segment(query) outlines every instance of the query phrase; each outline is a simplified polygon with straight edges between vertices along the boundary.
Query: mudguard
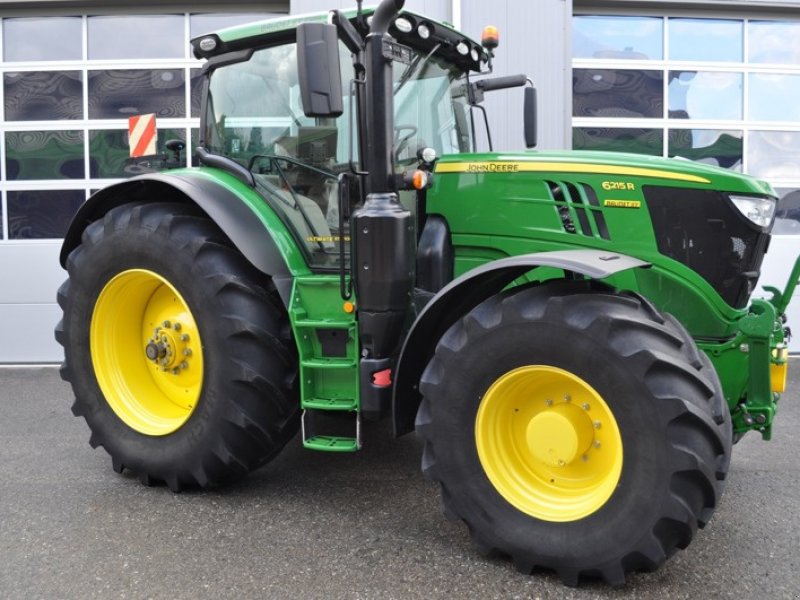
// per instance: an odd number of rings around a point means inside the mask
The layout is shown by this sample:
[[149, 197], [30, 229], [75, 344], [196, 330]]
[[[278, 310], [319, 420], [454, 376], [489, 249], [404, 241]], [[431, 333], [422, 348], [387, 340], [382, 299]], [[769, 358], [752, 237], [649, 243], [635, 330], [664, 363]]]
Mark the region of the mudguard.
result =
[[[284, 302], [288, 305], [293, 276], [300, 274], [304, 264], [301, 256], [286, 256], [286, 252], [299, 254], [295, 244], [279, 244], [272, 236], [276, 233], [267, 229], [256, 211], [237, 194], [235, 186], [228, 185], [227, 180], [232, 177], [222, 172], [212, 175], [188, 171], [165, 174], [144, 174], [105, 188], [96, 193], [83, 204], [71, 222], [63, 243], [60, 256], [61, 265], [65, 267], [67, 257], [72, 250], [80, 244], [82, 232], [90, 223], [102, 218], [109, 211], [118, 206], [132, 202], [192, 202], [203, 210], [220, 228], [238, 249], [257, 269], [271, 276]], [[284, 236], [291, 236], [287, 231], [282, 231]]]
[[414, 422], [421, 399], [418, 384], [423, 371], [433, 355], [436, 344], [449, 327], [478, 304], [504, 289], [507, 285], [528, 272], [539, 267], [551, 267], [596, 279], [603, 279], [621, 271], [637, 267], [648, 267], [649, 263], [626, 255], [587, 249], [528, 254], [493, 261], [470, 271], [451, 282], [436, 294], [423, 309], [409, 331], [400, 354], [395, 372], [392, 405], [395, 437], [414, 430]]

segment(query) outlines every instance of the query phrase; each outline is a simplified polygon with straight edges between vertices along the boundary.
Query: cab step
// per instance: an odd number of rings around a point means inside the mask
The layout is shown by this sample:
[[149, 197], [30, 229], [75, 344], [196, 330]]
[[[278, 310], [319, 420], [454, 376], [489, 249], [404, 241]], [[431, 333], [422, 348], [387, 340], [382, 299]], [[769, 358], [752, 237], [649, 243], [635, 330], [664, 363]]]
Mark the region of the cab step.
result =
[[358, 411], [358, 404], [357, 400], [350, 398], [310, 398], [302, 400], [302, 408], [306, 409], [336, 411]]
[[[351, 408], [345, 408], [344, 403], [348, 401], [352, 405], [356, 404], [356, 400], [346, 399], [313, 399], [321, 402], [326, 401], [340, 402], [342, 404], [337, 408], [333, 408], [329, 405], [318, 408], [313, 408], [309, 405], [309, 401], [304, 402], [305, 408], [302, 413], [301, 422], [302, 441], [304, 448], [312, 450], [330, 452], [354, 452], [360, 450], [362, 446], [361, 431], [361, 413]], [[346, 416], [348, 411], [354, 419], [355, 431], [355, 436], [345, 435], [340, 435], [339, 432], [350, 418]], [[317, 429], [323, 429], [323, 424], [325, 429], [332, 429], [336, 431], [336, 435], [317, 433]], [[335, 421], [325, 420], [333, 414], [340, 416]], [[352, 420], [349, 425], [345, 433], [352, 431]]]
[[303, 446], [308, 449], [320, 451], [333, 452], [354, 452], [358, 450], [360, 446], [358, 439], [345, 437], [319, 435], [308, 439], [304, 439]]

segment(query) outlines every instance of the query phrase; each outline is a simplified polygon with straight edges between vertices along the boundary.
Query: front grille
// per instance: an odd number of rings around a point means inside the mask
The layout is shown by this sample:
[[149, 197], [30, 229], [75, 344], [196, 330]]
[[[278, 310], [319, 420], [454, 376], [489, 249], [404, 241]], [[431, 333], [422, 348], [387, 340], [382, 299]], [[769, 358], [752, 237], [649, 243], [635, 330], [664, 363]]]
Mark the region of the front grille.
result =
[[745, 308], [756, 281], [770, 236], [748, 222], [722, 192], [717, 191], [645, 186], [643, 190], [653, 224], [659, 252], [684, 264], [706, 279], [730, 305], [736, 308]]

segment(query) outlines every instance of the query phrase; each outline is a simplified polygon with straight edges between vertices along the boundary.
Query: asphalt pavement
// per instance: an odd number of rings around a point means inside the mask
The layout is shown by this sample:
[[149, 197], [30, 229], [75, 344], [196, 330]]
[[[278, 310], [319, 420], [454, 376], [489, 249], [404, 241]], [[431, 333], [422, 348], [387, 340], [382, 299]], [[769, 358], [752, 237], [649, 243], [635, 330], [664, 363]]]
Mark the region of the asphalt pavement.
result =
[[235, 485], [215, 491], [174, 494], [164, 487], [147, 488], [130, 476], [114, 474], [105, 451], [90, 449], [86, 424], [69, 413], [73, 395], [54, 368], [0, 368], [0, 599], [233, 598], [377, 599], [648, 598], [800, 598], [800, 461], [797, 457], [800, 426], [800, 359], [792, 359], [789, 391], [783, 398], [772, 441], [767, 444], [751, 433], [735, 447], [726, 493], [712, 521], [685, 551], [679, 552], [657, 573], [631, 575], [625, 588], [615, 589], [596, 583], [576, 589], [564, 587], [554, 575], [545, 572], [523, 577], [503, 558], [483, 558], [472, 547], [464, 525], [446, 521], [439, 513], [438, 490], [418, 474], [422, 443], [414, 436], [393, 440], [386, 424], [366, 428], [364, 450], [349, 456], [304, 451], [296, 438], [276, 460]]

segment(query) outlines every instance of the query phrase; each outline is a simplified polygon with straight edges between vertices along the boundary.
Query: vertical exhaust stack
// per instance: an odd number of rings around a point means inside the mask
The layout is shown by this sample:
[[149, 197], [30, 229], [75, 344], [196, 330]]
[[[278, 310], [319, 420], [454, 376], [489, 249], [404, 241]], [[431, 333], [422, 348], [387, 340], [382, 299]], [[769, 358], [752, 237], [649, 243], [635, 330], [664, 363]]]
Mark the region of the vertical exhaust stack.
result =
[[382, 359], [390, 357], [398, 347], [409, 305], [414, 276], [414, 243], [413, 216], [399, 203], [394, 176], [393, 155], [394, 120], [393, 114], [392, 63], [385, 50], [389, 25], [402, 8], [406, 0], [383, 0], [374, 13], [366, 43], [366, 132], [368, 155], [362, 158], [367, 171], [367, 195], [362, 207], [356, 210], [351, 217], [351, 230], [353, 249], [353, 275], [359, 306], [359, 330], [361, 342], [367, 359]]

